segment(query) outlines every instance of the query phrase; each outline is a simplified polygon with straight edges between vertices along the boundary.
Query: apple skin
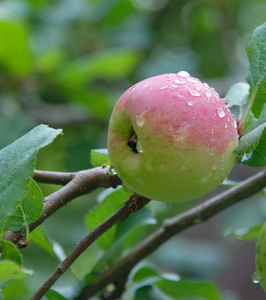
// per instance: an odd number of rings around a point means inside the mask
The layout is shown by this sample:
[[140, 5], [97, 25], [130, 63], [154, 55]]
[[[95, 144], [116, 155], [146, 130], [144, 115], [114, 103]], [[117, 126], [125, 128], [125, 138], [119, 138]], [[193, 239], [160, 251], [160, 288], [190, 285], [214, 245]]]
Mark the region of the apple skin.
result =
[[193, 78], [186, 71], [181, 71], [176, 74], [172, 73], [160, 75], [146, 79], [129, 88], [120, 98], [116, 104], [111, 116], [108, 133], [108, 150], [111, 161], [127, 192], [136, 192], [150, 199], [167, 202], [176, 202], [194, 199], [207, 193], [219, 185], [228, 175], [236, 164], [236, 154], [232, 152], [238, 146], [238, 134], [235, 121], [224, 100], [211, 88], [205, 83], [201, 83], [199, 79]]
[[255, 280], [259, 281], [265, 292], [266, 290], [266, 224], [265, 222], [261, 230], [257, 241], [256, 250], [256, 267]]

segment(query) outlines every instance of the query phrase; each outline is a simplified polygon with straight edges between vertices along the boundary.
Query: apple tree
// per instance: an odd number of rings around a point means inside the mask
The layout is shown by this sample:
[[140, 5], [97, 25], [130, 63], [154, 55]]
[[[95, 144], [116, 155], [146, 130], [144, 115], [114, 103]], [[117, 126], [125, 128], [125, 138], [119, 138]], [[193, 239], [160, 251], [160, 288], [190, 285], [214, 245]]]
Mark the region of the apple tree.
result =
[[[18, 284], [27, 278], [34, 280], [39, 270], [28, 269], [23, 260], [23, 251], [33, 245], [53, 256], [57, 261], [50, 273], [34, 291], [31, 295], [31, 300], [44, 299], [200, 299], [218, 300], [222, 297], [218, 287], [210, 280], [196, 280], [186, 276], [182, 276], [163, 265], [148, 259], [175, 236], [216, 216], [224, 211], [258, 193], [265, 196], [266, 178], [266, 69], [266, 22], [254, 30], [246, 46], [249, 63], [245, 82], [237, 82], [228, 91], [224, 100], [205, 83], [183, 71], [151, 77], [129, 88], [118, 101], [111, 116], [108, 137], [108, 149], [94, 149], [90, 151], [91, 168], [70, 172], [50, 171], [37, 169], [38, 153], [47, 151], [45, 147], [65, 138], [63, 131], [40, 123], [22, 136], [0, 150], [0, 222], [1, 244], [0, 275], [1, 288], [0, 297], [5, 299], [5, 290], [14, 283]], [[89, 194], [95, 195], [97, 202], [83, 217], [86, 225], [86, 234], [77, 237], [67, 255], [61, 245], [47, 234], [44, 225], [63, 210], [66, 205], [85, 198]], [[228, 230], [226, 235], [242, 240], [258, 240], [257, 257], [251, 257], [256, 263], [256, 272], [253, 277], [254, 282], [259, 282], [266, 289], [265, 226], [261, 222], [242, 231]], [[84, 70], [91, 70], [103, 64], [107, 69], [101, 68], [104, 77], [117, 63], [117, 73], [122, 72], [123, 62], [133, 59], [130, 52], [111, 52], [107, 55], [112, 63], [106, 67], [99, 53]], [[239, 182], [225, 179], [236, 165], [244, 165], [259, 171]], [[193, 203], [185, 209], [165, 218], [157, 218], [159, 209], [171, 209], [169, 202], [178, 202]], [[69, 81], [78, 84], [82, 77], [73, 64], [74, 73], [59, 72], [55, 75], [66, 87]], [[61, 219], [67, 235], [75, 225], [63, 215]], [[221, 183], [223, 190], [215, 194], [210, 194], [203, 200], [195, 202], [196, 198], [213, 191]], [[58, 285], [70, 273], [71, 279], [68, 284]], [[45, 185], [54, 186], [46, 195], [43, 191]], [[28, 72], [29, 65], [25, 60], [25, 65], [19, 72]], [[76, 272], [78, 262], [83, 274]], [[96, 103], [94, 113], [100, 114]], [[143, 131], [147, 123], [149, 131]], [[96, 247], [97, 251], [87, 252]], [[118, 61], [111, 61], [114, 56]]]

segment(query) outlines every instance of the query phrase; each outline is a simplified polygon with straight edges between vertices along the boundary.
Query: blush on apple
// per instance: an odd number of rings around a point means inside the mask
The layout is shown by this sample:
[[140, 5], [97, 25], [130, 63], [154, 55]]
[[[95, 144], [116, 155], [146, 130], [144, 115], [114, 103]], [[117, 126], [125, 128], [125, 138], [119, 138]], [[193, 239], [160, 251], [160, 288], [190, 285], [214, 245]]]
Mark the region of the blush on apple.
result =
[[221, 99], [214, 89], [197, 79], [192, 77], [185, 71], [181, 71], [176, 74], [165, 74], [149, 78], [134, 85], [123, 94], [116, 104], [111, 116], [108, 135], [108, 149], [111, 161], [126, 190], [132, 192], [136, 192], [150, 199], [168, 202], [176, 202], [194, 199], [209, 192], [219, 185], [228, 175], [236, 164], [236, 154], [232, 152], [238, 146], [238, 137], [236, 122], [228, 108], [228, 104], [225, 99]]

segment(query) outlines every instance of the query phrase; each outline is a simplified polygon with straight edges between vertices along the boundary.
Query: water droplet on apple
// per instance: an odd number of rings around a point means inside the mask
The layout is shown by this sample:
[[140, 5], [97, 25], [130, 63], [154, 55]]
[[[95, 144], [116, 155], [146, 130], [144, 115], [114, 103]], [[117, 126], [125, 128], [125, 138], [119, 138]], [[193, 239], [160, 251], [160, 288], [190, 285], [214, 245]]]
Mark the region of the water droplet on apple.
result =
[[190, 77], [188, 77], [186, 78], [188, 82], [193, 83], [197, 83], [198, 82], [196, 78]]
[[209, 181], [212, 176], [212, 172], [211, 172], [209, 173], [205, 176], [205, 177], [201, 179], [202, 183], [207, 183]]
[[198, 97], [201, 96], [201, 93], [195, 90], [189, 90], [189, 94], [192, 96]]
[[216, 111], [219, 117], [222, 118], [225, 116], [225, 113], [223, 109], [221, 108], [217, 108], [217, 110]]
[[117, 175], [117, 172], [113, 166], [110, 166], [110, 169], [109, 169], [111, 173], [111, 174], [116, 175]]
[[158, 89], [161, 90], [163, 90], [168, 88], [165, 86], [162, 87]]
[[178, 76], [182, 77], [186, 78], [184, 77], [188, 77], [191, 75], [187, 72], [185, 71], [181, 71], [177, 73]]
[[189, 101], [188, 100], [187, 105], [192, 106], [193, 106], [194, 102], [193, 104], [193, 101]]
[[166, 167], [165, 163], [161, 163], [159, 167], [159, 171], [163, 171], [164, 173], [166, 171]]
[[209, 98], [212, 96], [211, 92], [207, 91], [206, 93], [205, 91], [205, 95]]
[[146, 170], [148, 171], [152, 171], [153, 169], [152, 165], [150, 164], [146, 164]]
[[202, 87], [200, 85], [196, 85], [195, 88], [195, 90], [200, 91], [202, 90]]
[[138, 179], [137, 177], [137, 183], [141, 186], [143, 186], [144, 185], [143, 180], [140, 176]]
[[241, 161], [242, 162], [249, 160], [252, 156], [252, 152], [250, 153], [245, 153], [242, 158]]
[[173, 88], [178, 88], [178, 85], [172, 85]]
[[227, 122], [225, 125], [225, 128], [229, 127], [228, 126]]
[[234, 123], [234, 127], [237, 128], [237, 123], [236, 116], [232, 114], [232, 116]]
[[207, 83], [203, 83], [203, 86], [208, 89], [210, 88], [208, 84]]
[[186, 80], [181, 78], [177, 78], [179, 79], [175, 79], [174, 82], [180, 84], [186, 84]]
[[227, 108], [229, 105], [229, 100], [225, 98], [222, 99], [224, 103], [226, 106]]
[[173, 136], [175, 140], [182, 140], [186, 138], [189, 134], [189, 129], [191, 126], [191, 125], [185, 122], [182, 122], [178, 130], [176, 131], [175, 132], [174, 136]]
[[144, 125], [145, 121], [144, 114], [145, 116], [145, 111], [142, 111], [141, 113], [136, 116], [136, 124], [140, 127], [142, 127]]
[[135, 89], [136, 85], [137, 84], [133, 85], [130, 89], [130, 91], [133, 91]]
[[142, 144], [140, 140], [138, 140], [136, 147], [136, 148], [138, 152], [139, 153], [143, 153], [143, 151]]
[[260, 277], [257, 273], [256, 270], [255, 272], [252, 276], [252, 279], [253, 283], [257, 284], [258, 283], [260, 282]]
[[135, 192], [134, 188], [129, 184], [127, 182], [123, 181], [122, 186], [126, 193], [131, 193]]

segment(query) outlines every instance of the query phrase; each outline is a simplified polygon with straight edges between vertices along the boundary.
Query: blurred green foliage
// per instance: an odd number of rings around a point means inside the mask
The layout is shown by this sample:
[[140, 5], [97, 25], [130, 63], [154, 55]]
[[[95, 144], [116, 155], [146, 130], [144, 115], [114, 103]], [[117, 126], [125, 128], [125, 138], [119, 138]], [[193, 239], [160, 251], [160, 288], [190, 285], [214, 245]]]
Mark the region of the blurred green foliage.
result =
[[[255, 27], [263, 23], [266, 18], [266, 0], [146, 0], [1, 0], [0, 5], [0, 148], [4, 147], [40, 123], [63, 129], [64, 135], [39, 153], [36, 167], [43, 170], [66, 171], [75, 171], [91, 167], [90, 160], [90, 149], [106, 148], [106, 138], [109, 116], [116, 101], [125, 90], [138, 81], [147, 77], [169, 72], [187, 71], [212, 85], [223, 95], [234, 82], [244, 80], [248, 62], [245, 48], [248, 38]], [[222, 254], [213, 246], [200, 241], [197, 246], [185, 243], [181, 240], [183, 247], [179, 247], [179, 258], [173, 265], [167, 260], [176, 246], [175, 242], [168, 244], [167, 256], [161, 251], [157, 252], [158, 261], [167, 261], [169, 265], [189, 276], [206, 279], [213, 278], [222, 267], [223, 262], [213, 263], [229, 254], [222, 249]], [[67, 253], [87, 231], [84, 222], [84, 211], [89, 211], [96, 202], [96, 193], [77, 199], [49, 219], [44, 226], [52, 239], [62, 244]], [[58, 263], [56, 259], [32, 243], [31, 247], [23, 251], [25, 267], [36, 270], [36, 276], [23, 281], [14, 281], [3, 293], [4, 299], [15, 299], [20, 292], [20, 299], [27, 299], [55, 268]], [[94, 244], [73, 266], [73, 271], [78, 277], [85, 276], [94, 266], [93, 261], [99, 259], [103, 251]], [[158, 221], [171, 216], [192, 203], [168, 207], [168, 205], [153, 202], [152, 207]], [[240, 213], [239, 220], [235, 217], [244, 206], [240, 204], [234, 211], [220, 219], [216, 228], [217, 232], [229, 218], [236, 227], [245, 217]], [[240, 296], [226, 292], [225, 300], [262, 300], [265, 295], [250, 296], [246, 290], [241, 293], [240, 288]], [[149, 234], [157, 225], [150, 222], [145, 231], [141, 226], [131, 231], [131, 237], [134, 241]], [[248, 222], [254, 225], [264, 220], [266, 216], [259, 212], [263, 204], [256, 199], [257, 209]], [[186, 249], [201, 249], [202, 258], [196, 262], [192, 259], [195, 255]], [[53, 186], [42, 185], [44, 196], [54, 190]], [[75, 281], [71, 275], [66, 274], [63, 281], [71, 284]], [[125, 239], [130, 249], [130, 239]]]

